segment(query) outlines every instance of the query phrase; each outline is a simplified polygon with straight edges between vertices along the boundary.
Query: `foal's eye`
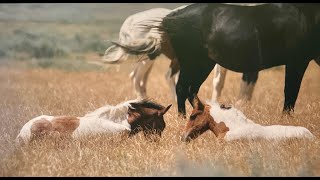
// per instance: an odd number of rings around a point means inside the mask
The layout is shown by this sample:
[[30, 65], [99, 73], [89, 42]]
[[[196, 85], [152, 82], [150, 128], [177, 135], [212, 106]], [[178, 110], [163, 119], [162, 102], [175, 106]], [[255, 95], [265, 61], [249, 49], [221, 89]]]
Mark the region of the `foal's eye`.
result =
[[197, 117], [198, 114], [193, 114], [195, 115], [190, 115], [190, 119], [193, 120]]
[[193, 112], [190, 116], [190, 119], [193, 120], [199, 115], [203, 112], [201, 111], [197, 111]]

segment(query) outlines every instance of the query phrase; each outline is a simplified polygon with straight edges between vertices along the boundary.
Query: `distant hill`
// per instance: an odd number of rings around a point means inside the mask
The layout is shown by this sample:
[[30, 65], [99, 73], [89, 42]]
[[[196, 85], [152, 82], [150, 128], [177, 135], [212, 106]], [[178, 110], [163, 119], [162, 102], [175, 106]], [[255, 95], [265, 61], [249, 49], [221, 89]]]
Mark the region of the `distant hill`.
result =
[[20, 3], [18, 4], [0, 4], [0, 20], [11, 21], [63, 21], [71, 23], [81, 23], [91, 21], [123, 20], [130, 15], [138, 12], [152, 8], [160, 7], [172, 9], [184, 5], [191, 3], [52, 3], [54, 4], [46, 3], [32, 3], [26, 4]]

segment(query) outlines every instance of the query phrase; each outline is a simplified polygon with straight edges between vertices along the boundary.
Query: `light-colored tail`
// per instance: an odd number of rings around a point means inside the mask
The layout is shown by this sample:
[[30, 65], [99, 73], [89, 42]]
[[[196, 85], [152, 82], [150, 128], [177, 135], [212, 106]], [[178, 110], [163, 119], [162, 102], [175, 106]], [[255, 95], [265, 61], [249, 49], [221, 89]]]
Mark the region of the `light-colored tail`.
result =
[[132, 15], [127, 18], [124, 22], [120, 30], [118, 42], [111, 42], [114, 44], [108, 48], [105, 52], [104, 56], [101, 60], [105, 63], [120, 63], [128, 59], [128, 55], [147, 55], [150, 59], [154, 59], [156, 57], [161, 54], [161, 44], [163, 31], [158, 27], [160, 27], [164, 17], [165, 17], [170, 13], [180, 10], [186, 7], [188, 5], [185, 5], [172, 10], [163, 8], [156, 8], [140, 12]]
[[125, 20], [120, 30], [118, 42], [111, 42], [114, 44], [106, 50], [104, 56], [101, 60], [105, 63], [120, 63], [128, 59], [128, 55], [148, 55], [150, 59], [154, 59], [156, 57], [161, 54], [161, 32], [153, 26], [158, 26], [162, 21], [164, 17], [172, 11], [168, 9], [162, 8], [155, 8], [149, 10], [137, 13], [130, 16]]

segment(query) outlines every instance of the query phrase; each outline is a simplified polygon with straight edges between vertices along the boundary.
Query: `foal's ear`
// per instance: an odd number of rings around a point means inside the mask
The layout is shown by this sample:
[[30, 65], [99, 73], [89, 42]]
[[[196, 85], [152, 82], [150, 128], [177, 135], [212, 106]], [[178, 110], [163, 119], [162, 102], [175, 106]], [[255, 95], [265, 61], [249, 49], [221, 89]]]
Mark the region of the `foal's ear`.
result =
[[128, 108], [128, 112], [131, 112], [135, 110], [132, 106], [129, 106]]
[[200, 100], [197, 95], [194, 95], [193, 104], [193, 110], [190, 116], [191, 119], [193, 119], [198, 115], [202, 113], [203, 113], [204, 107], [204, 105]]
[[194, 110], [203, 111], [204, 109], [204, 105], [200, 100], [197, 95], [194, 95], [193, 104], [193, 108]]
[[138, 112], [138, 109], [137, 108], [133, 106], [129, 106], [128, 109], [128, 113], [130, 114], [134, 112]]
[[158, 111], [158, 115], [161, 116], [162, 116], [169, 110], [172, 105], [171, 103], [169, 106]]
[[195, 119], [197, 115], [201, 114], [204, 112], [202, 110], [198, 110], [194, 109], [191, 114], [190, 117], [190, 119]]
[[135, 103], [130, 103], [129, 109], [130, 108], [133, 110], [137, 108], [139, 106]]

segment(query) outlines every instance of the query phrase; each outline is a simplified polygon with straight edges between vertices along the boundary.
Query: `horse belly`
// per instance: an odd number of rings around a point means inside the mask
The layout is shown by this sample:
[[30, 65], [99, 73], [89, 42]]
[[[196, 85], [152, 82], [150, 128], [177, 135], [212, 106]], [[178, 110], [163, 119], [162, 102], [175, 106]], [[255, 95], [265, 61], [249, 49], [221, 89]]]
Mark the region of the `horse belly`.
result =
[[261, 55], [258, 47], [252, 44], [253, 43], [245, 42], [241, 43], [241, 41], [237, 43], [239, 45], [229, 45], [223, 42], [220, 42], [208, 48], [208, 56], [214, 61], [220, 65], [230, 70], [238, 72], [250, 72], [259, 71], [263, 67], [263, 63]]

